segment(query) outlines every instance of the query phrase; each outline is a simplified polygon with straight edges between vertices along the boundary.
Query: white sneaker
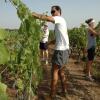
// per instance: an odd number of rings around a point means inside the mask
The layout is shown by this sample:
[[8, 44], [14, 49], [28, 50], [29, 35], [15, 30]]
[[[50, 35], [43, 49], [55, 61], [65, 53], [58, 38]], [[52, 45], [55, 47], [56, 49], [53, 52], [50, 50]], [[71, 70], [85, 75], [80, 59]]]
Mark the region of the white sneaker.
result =
[[94, 82], [94, 78], [93, 80], [92, 76], [86, 76], [86, 79], [92, 82]]

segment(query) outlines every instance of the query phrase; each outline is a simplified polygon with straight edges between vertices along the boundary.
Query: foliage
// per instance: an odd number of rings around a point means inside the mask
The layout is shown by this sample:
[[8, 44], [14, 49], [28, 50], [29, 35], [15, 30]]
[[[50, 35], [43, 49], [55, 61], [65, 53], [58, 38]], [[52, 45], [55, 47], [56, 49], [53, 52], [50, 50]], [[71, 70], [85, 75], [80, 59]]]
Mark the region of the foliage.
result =
[[2, 29], [0, 29], [0, 64], [4, 64], [8, 62], [9, 58], [9, 53], [6, 47], [4, 40], [7, 36], [8, 33], [4, 30]]
[[70, 30], [69, 30], [68, 34], [69, 33], [70, 44], [72, 47], [76, 47], [81, 49], [82, 48], [86, 47], [86, 31], [85, 27], [81, 26], [78, 28], [74, 28]]
[[83, 54], [83, 59], [85, 55], [84, 52], [85, 47], [86, 49], [87, 38], [86, 31], [87, 33], [86, 28], [86, 26], [82, 24], [79, 28], [74, 28], [70, 30], [68, 30], [69, 37], [70, 45], [70, 49], [71, 53], [75, 53], [74, 52], [78, 55], [78, 61], [80, 61], [81, 53], [82, 50]]
[[[100, 35], [99, 36], [98, 35], [96, 39], [97, 45], [97, 55], [99, 55], [100, 57]], [[99, 21], [96, 27], [96, 31], [100, 34], [100, 23]]]
[[0, 100], [8, 100], [8, 97], [6, 93], [7, 86], [4, 84], [0, 82]]
[[[28, 100], [30, 100], [30, 97], [35, 95], [38, 85], [40, 82], [42, 78], [42, 70], [39, 59], [39, 43], [42, 33], [41, 29], [42, 21], [38, 20], [33, 17], [31, 12], [21, 0], [8, 0], [12, 3], [10, 4], [13, 4], [17, 11], [17, 14], [20, 20], [21, 20], [21, 24], [19, 29], [18, 32], [14, 32], [7, 34], [6, 38], [3, 38], [6, 36], [2, 35], [1, 34], [1, 39], [3, 39], [4, 43], [4, 45], [1, 45], [0, 43], [0, 52], [4, 54], [5, 59], [9, 58], [8, 64], [8, 68], [11, 72], [11, 75], [12, 73], [14, 78], [15, 76], [15, 83], [14, 81], [15, 86], [17, 86], [19, 92], [18, 99], [21, 96], [27, 99]], [[9, 55], [6, 54], [6, 50], [7, 48], [8, 52]], [[2, 60], [3, 64], [8, 63], [3, 61]], [[2, 46], [6, 45], [5, 46], [5, 47]], [[5, 50], [3, 49], [4, 47], [5, 49]], [[26, 93], [26, 98], [25, 96]]]

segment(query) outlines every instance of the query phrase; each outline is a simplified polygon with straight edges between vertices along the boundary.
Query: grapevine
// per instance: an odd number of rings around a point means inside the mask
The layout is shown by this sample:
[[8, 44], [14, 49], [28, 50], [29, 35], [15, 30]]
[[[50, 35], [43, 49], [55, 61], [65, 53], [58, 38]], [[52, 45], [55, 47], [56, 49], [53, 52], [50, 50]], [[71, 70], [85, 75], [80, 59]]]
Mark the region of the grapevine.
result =
[[[33, 96], [37, 93], [36, 89], [37, 90], [38, 85], [40, 82], [42, 78], [42, 70], [39, 59], [39, 43], [41, 36], [42, 31], [41, 30], [41, 21], [36, 19], [33, 17], [31, 12], [21, 0], [8, 0], [12, 3], [10, 4], [13, 4], [17, 11], [17, 14], [20, 20], [21, 20], [21, 24], [17, 35], [15, 37], [15, 41], [12, 41], [8, 49], [9, 49], [10, 57], [10, 61], [8, 65], [10, 66], [10, 70], [12, 71], [14, 76], [16, 77], [15, 86], [19, 87], [18, 88], [18, 93], [19, 91], [18, 99], [19, 97], [21, 98], [30, 100], [31, 96]], [[10, 38], [11, 40], [11, 37]], [[25, 83], [27, 84], [24, 84]]]

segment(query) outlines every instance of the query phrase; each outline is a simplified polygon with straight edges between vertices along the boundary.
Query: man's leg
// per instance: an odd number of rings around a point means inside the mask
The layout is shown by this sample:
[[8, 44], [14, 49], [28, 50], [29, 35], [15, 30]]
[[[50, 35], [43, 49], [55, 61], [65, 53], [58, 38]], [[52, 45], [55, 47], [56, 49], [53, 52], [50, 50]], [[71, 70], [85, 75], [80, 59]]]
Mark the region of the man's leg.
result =
[[88, 80], [93, 81], [95, 80], [92, 78], [92, 65], [93, 61], [88, 61], [88, 62], [86, 67], [87, 71], [86, 75], [88, 76], [86, 76]]
[[93, 72], [92, 71], [92, 66], [95, 54], [95, 48], [90, 48], [88, 51], [88, 61], [86, 67], [87, 71], [87, 75], [90, 76], [91, 76]]
[[43, 56], [43, 60], [45, 58], [45, 54], [43, 49], [43, 55], [42, 53]]
[[64, 67], [59, 70], [59, 75], [61, 82], [62, 88], [62, 92], [66, 93], [67, 91], [67, 90], [66, 77], [65, 76]]
[[48, 50], [49, 49], [45, 50], [45, 59], [47, 65], [48, 63]]
[[87, 75], [90, 76], [91, 76], [92, 70], [92, 65], [93, 61], [88, 61], [87, 64], [86, 68], [87, 70]]
[[59, 70], [58, 65], [53, 65], [52, 71], [52, 75], [51, 86], [51, 91], [50, 96], [54, 96], [56, 92], [56, 87], [58, 79], [58, 72]]
[[46, 58], [47, 60], [48, 58], [48, 50], [45, 50]]
[[41, 52], [40, 56], [41, 54], [41, 61], [45, 61], [45, 51], [43, 50], [39, 51]]

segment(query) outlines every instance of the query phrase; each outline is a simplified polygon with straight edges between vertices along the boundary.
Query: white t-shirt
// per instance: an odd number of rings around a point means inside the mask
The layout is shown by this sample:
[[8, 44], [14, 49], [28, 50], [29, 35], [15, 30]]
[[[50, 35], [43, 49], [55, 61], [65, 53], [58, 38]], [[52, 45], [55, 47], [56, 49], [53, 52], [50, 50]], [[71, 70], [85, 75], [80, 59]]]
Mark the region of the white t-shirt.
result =
[[55, 30], [54, 28], [56, 40], [55, 50], [65, 50], [69, 49], [69, 39], [68, 35], [66, 22], [64, 18], [60, 16], [55, 16], [53, 17], [55, 21]]
[[48, 42], [49, 30], [48, 28], [45, 29], [44, 27], [43, 32], [43, 36], [41, 42], [44, 43]]

